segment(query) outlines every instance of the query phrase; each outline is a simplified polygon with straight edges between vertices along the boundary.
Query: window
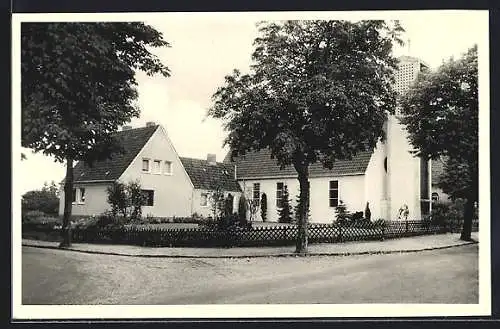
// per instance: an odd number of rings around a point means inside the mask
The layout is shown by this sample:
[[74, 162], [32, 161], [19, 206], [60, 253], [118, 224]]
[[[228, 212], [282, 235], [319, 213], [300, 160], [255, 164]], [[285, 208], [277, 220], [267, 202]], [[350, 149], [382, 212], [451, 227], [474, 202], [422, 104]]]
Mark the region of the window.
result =
[[439, 194], [437, 192], [433, 192], [432, 195], [432, 201], [435, 202], [439, 201]]
[[149, 159], [143, 159], [142, 162], [142, 171], [145, 172], [150, 172], [149, 163]]
[[260, 204], [260, 183], [254, 183], [253, 186], [253, 198], [254, 202], [258, 205]]
[[141, 190], [145, 198], [144, 206], [153, 206], [154, 204], [154, 190]]
[[79, 198], [79, 203], [85, 203], [85, 188], [81, 188], [79, 189], [80, 193]]
[[330, 181], [329, 184], [329, 206], [332, 207], [336, 207], [338, 206], [339, 196], [338, 181], [336, 180], [334, 181]]
[[169, 161], [165, 161], [163, 170], [164, 174], [172, 174], [172, 163]]
[[282, 208], [283, 204], [283, 195], [284, 183], [282, 182], [278, 182], [276, 185], [276, 207], [281, 208]]
[[154, 160], [153, 167], [153, 172], [156, 174], [160, 174], [161, 172], [161, 161], [159, 160]]
[[208, 197], [206, 193], [202, 193], [201, 196], [200, 200], [200, 204], [203, 208], [204, 207], [208, 206]]
[[72, 202], [75, 203], [76, 201], [76, 189], [73, 189], [72, 192]]

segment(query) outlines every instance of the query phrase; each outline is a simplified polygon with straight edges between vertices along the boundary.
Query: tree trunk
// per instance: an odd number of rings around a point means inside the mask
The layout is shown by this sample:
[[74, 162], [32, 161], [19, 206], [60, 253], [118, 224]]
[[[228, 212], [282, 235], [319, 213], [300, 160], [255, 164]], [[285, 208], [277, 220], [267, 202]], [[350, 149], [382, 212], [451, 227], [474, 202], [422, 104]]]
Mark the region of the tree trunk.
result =
[[62, 248], [71, 246], [71, 223], [70, 223], [72, 208], [73, 184], [74, 177], [73, 176], [73, 160], [68, 157], [66, 165], [66, 173], [64, 189], [65, 198], [62, 230], [61, 232], [63, 240], [58, 247]]
[[469, 197], [466, 202], [466, 203], [464, 207], [464, 220], [461, 235], [460, 240], [469, 241], [471, 241], [472, 221], [473, 219], [474, 209], [474, 199]]
[[308, 242], [308, 227], [307, 229], [309, 202], [309, 190], [308, 169], [308, 165], [295, 165], [295, 169], [297, 170], [300, 189], [299, 201], [298, 212], [299, 210], [298, 227], [298, 234], [296, 244], [296, 253], [301, 254], [305, 254], [309, 251], [307, 250]]

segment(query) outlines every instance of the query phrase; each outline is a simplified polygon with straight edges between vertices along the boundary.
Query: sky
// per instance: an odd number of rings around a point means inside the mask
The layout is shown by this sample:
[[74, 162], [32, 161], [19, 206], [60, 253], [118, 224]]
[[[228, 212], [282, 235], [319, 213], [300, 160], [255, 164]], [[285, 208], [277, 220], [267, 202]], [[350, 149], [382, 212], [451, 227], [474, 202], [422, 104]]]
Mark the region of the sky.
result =
[[[133, 18], [144, 21], [163, 33], [164, 39], [171, 44], [171, 48], [154, 49], [154, 53], [170, 68], [172, 75], [167, 78], [159, 76], [149, 77], [139, 71], [137, 75], [139, 97], [138, 102], [141, 109], [141, 117], [130, 122], [131, 127], [139, 127], [150, 121], [154, 121], [164, 126], [179, 155], [185, 157], [206, 158], [207, 153], [215, 153], [218, 161], [222, 161], [228, 149], [221, 147], [226, 134], [220, 121], [206, 117], [206, 112], [211, 104], [211, 96], [224, 81], [224, 77], [234, 69], [247, 71], [251, 63], [252, 43], [257, 34], [256, 22], [263, 20], [278, 18], [269, 14], [233, 14], [202, 13], [194, 14], [142, 14]], [[451, 56], [458, 57], [475, 43], [479, 44], [479, 54], [489, 51], [488, 46], [484, 41], [488, 31], [488, 14], [483, 11], [409, 11], [389, 14], [388, 18], [399, 19], [406, 31], [403, 35], [404, 40], [410, 40], [409, 46], [394, 48], [394, 56], [408, 55], [419, 57], [434, 69]], [[46, 182], [63, 180], [65, 172], [63, 165], [44, 155], [34, 154], [29, 150], [24, 150], [28, 159], [17, 163], [22, 180], [17, 182], [20, 193], [39, 188]], [[380, 13], [375, 14], [367, 12], [357, 14], [351, 12], [349, 19], [359, 19], [380, 18]], [[337, 19], [339, 14], [323, 12], [306, 18], [326, 18]], [[296, 17], [282, 12], [278, 19], [291, 19]]]

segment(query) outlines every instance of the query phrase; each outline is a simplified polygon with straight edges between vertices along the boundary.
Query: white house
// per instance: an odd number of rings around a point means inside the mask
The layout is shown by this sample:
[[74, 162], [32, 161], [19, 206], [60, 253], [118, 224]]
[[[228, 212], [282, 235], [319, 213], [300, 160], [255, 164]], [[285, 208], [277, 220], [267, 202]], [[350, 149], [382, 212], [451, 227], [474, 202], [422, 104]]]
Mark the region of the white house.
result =
[[[236, 209], [241, 192], [238, 185], [234, 179], [234, 166], [216, 162], [215, 156], [209, 155], [207, 160], [203, 160], [179, 157], [166, 132], [163, 127], [150, 122], [144, 127], [133, 129], [126, 127], [116, 135], [125, 149], [123, 154], [115, 154], [111, 160], [96, 162], [91, 168], [81, 161], [74, 166], [74, 181], [72, 214], [77, 216], [98, 215], [110, 209], [107, 199], [107, 187], [116, 181], [127, 183], [138, 179], [148, 202], [143, 206], [142, 212], [144, 216], [163, 217], [188, 217], [195, 213], [205, 216], [211, 216], [210, 201], [208, 197], [208, 192], [218, 185], [223, 189], [225, 196], [233, 195], [233, 209]], [[59, 214], [62, 215], [64, 210], [64, 195], [63, 184], [61, 184]]]
[[[430, 206], [429, 202], [430, 180], [429, 163], [411, 155], [406, 132], [395, 116], [391, 116], [385, 126], [387, 137], [386, 143], [379, 142], [374, 150], [360, 153], [350, 160], [336, 161], [331, 170], [324, 168], [319, 164], [312, 164], [309, 171], [310, 183], [310, 213], [312, 222], [331, 223], [335, 217], [335, 211], [340, 199], [345, 203], [349, 212], [364, 211], [368, 202], [372, 219], [397, 220], [400, 207], [407, 205], [409, 209], [409, 219], [421, 220], [423, 214], [428, 214]], [[267, 220], [277, 222], [283, 186], [287, 186], [293, 206], [295, 206], [299, 190], [297, 175], [293, 166], [280, 170], [275, 160], [271, 159], [269, 150], [265, 149], [258, 152], [250, 153], [231, 162], [228, 155], [224, 161], [235, 166], [236, 178], [247, 198], [258, 200], [264, 192], [267, 197]]]

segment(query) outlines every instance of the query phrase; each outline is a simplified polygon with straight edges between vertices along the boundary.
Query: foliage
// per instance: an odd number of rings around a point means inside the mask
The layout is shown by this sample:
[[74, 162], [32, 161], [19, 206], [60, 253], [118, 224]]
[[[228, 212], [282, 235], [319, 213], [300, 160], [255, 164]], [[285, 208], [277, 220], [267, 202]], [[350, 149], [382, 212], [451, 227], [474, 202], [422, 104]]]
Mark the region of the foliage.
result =
[[369, 202], [367, 202], [365, 209], [364, 215], [365, 219], [367, 219], [369, 222], [371, 219], [371, 212], [369, 206]]
[[21, 58], [22, 146], [54, 157], [56, 161], [66, 162], [64, 221], [65, 232], [62, 246], [70, 246], [70, 236], [71, 197], [73, 182], [73, 161], [83, 161], [90, 165], [95, 161], [112, 157], [117, 152], [123, 149], [113, 134], [122, 125], [139, 116], [140, 111], [135, 102], [138, 96], [136, 88], [135, 70], [145, 71], [148, 75], [159, 74], [169, 77], [169, 71], [149, 49], [169, 46], [160, 33], [150, 26], [139, 22], [107, 22], [89, 23], [71, 22], [45, 23], [30, 22], [21, 24]]
[[470, 239], [474, 202], [478, 201], [478, 69], [477, 46], [476, 44], [457, 60], [451, 59], [439, 67], [436, 72], [427, 72], [420, 75], [415, 83], [401, 101], [402, 121], [410, 135], [410, 141], [417, 150], [415, 154], [424, 158], [436, 159], [440, 157], [446, 158], [444, 175], [441, 176], [438, 186], [453, 199], [463, 198], [467, 200], [464, 210], [464, 223], [461, 239], [466, 240]]
[[405, 204], [404, 204], [399, 208], [398, 213], [398, 219], [407, 221], [408, 219], [409, 213], [409, 209], [407, 205]]
[[446, 203], [433, 203], [432, 206], [431, 216], [431, 220], [433, 224], [441, 225], [445, 225], [446, 224], [451, 220], [450, 215], [450, 204]]
[[120, 213], [123, 217], [127, 217], [127, 210], [129, 206], [129, 202], [126, 191], [126, 185], [120, 182], [116, 181], [112, 185], [108, 186], [107, 191], [107, 201], [111, 208], [111, 214], [115, 217]]
[[224, 217], [225, 205], [224, 191], [222, 185], [220, 184], [215, 184], [209, 193], [209, 201], [211, 210], [213, 217], [213, 218], [217, 219], [223, 217]]
[[335, 210], [336, 216], [336, 221], [338, 224], [343, 225], [347, 224], [349, 217], [349, 213], [348, 213], [346, 205], [344, 204], [342, 200], [339, 200], [338, 204]]
[[249, 215], [249, 221], [251, 222], [255, 220], [255, 217], [259, 209], [259, 200], [257, 199], [245, 198], [245, 199], [247, 203], [247, 207]]
[[264, 223], [267, 219], [267, 197], [266, 193], [262, 193], [261, 198], [260, 206], [261, 210], [261, 217]]
[[[296, 198], [294, 209], [294, 223], [299, 223], [300, 219], [300, 213], [299, 209], [300, 203], [300, 195], [297, 195]], [[308, 223], [310, 220], [310, 209], [307, 209], [307, 213], [306, 220]]]
[[234, 197], [231, 195], [233, 194], [228, 194], [224, 201], [224, 209], [223, 216], [226, 217], [231, 216], [233, 213], [233, 209]]
[[283, 223], [291, 223], [292, 221], [292, 211], [289, 196], [287, 185], [284, 185], [283, 188], [282, 199], [282, 203], [280, 208], [278, 208], [278, 222]]
[[240, 221], [246, 221], [247, 211], [248, 210], [247, 203], [245, 195], [242, 194], [239, 200], [238, 207], [238, 215], [240, 219]]
[[44, 182], [44, 186], [39, 190], [30, 191], [25, 193], [22, 197], [22, 213], [38, 210], [45, 214], [50, 215], [57, 215], [59, 210], [59, 205], [58, 188], [53, 180], [50, 185]]
[[25, 223], [37, 223], [46, 222], [48, 218], [49, 219], [54, 218], [54, 217], [47, 216], [44, 212], [37, 210], [28, 210], [30, 211], [22, 212], [22, 222]]
[[280, 169], [292, 165], [297, 172], [300, 187], [299, 220], [297, 252], [307, 252], [307, 211], [309, 207], [309, 165], [318, 162], [330, 169], [335, 160], [348, 159], [360, 152], [374, 147], [384, 135], [383, 126], [388, 114], [394, 112], [396, 96], [393, 87], [396, 62], [392, 55], [392, 43], [399, 40], [399, 35], [403, 30], [398, 22], [390, 23], [378, 20], [352, 22], [346, 21], [306, 20], [299, 21], [264, 22], [259, 28], [259, 35], [254, 41], [253, 63], [250, 74], [242, 74], [236, 70], [226, 77], [225, 84], [217, 90], [213, 96], [214, 103], [208, 112], [210, 116], [223, 119], [225, 128], [229, 133], [225, 141], [231, 150], [231, 159], [250, 152], [268, 148]]
[[146, 203], [146, 198], [142, 191], [140, 181], [130, 181], [126, 186], [126, 191], [128, 200], [127, 204], [128, 204], [130, 208], [129, 212], [130, 216], [130, 219], [135, 220], [140, 220], [142, 216], [142, 206]]
[[22, 112], [22, 146], [53, 156], [61, 162], [68, 158], [88, 161], [95, 158], [96, 153], [100, 153], [102, 145], [110, 141], [110, 133], [117, 130], [120, 125], [139, 115], [139, 109], [132, 103], [137, 97], [135, 74], [134, 70], [142, 70], [151, 75], [157, 73], [169, 77], [169, 71], [147, 48], [168, 46], [160, 33], [150, 26], [140, 23], [65, 23], [29, 23], [22, 24], [21, 31]]

